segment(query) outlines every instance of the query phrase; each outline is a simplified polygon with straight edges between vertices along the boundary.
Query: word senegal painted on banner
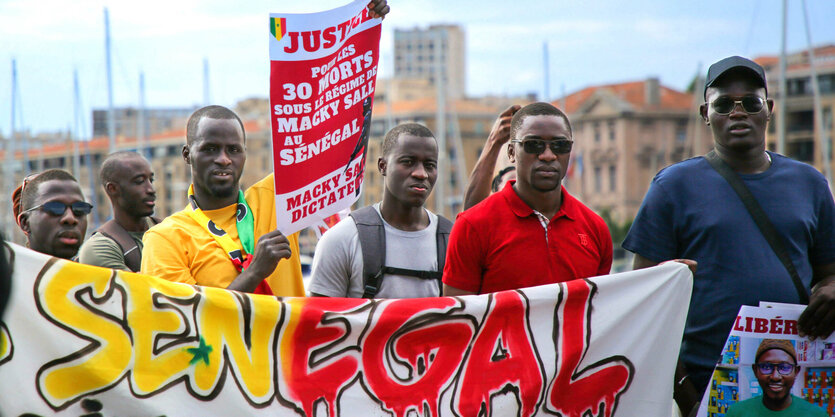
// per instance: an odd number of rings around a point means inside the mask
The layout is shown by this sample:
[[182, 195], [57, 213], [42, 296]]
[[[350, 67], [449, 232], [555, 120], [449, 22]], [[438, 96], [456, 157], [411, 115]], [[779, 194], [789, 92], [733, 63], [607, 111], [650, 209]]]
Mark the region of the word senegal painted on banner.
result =
[[[667, 334], [645, 335], [637, 342], [624, 340], [617, 333], [625, 327], [595, 313], [616, 311], [599, 292], [625, 278], [611, 276], [478, 296], [391, 300], [320, 298], [281, 298], [173, 283], [147, 276], [98, 268], [51, 258], [14, 245], [17, 261], [12, 302], [3, 320], [0, 372], [18, 377], [0, 379], [0, 408], [15, 415], [80, 415], [95, 401], [106, 409], [131, 410], [131, 415], [178, 415], [187, 412], [221, 415], [236, 412], [307, 416], [394, 415], [464, 416], [499, 415], [615, 416], [631, 414], [628, 396], [655, 395], [669, 400], [662, 389], [642, 387], [635, 379], [673, 370], [677, 343], [658, 353], [639, 351], [641, 343], [657, 344]], [[644, 272], [668, 288], [672, 279], [669, 267], [666, 273]], [[672, 332], [683, 329], [684, 312], [674, 312], [673, 319]], [[674, 291], [686, 291], [687, 280], [679, 279]], [[645, 354], [666, 362], [643, 364]], [[596, 342], [602, 333], [615, 332], [602, 342]]]

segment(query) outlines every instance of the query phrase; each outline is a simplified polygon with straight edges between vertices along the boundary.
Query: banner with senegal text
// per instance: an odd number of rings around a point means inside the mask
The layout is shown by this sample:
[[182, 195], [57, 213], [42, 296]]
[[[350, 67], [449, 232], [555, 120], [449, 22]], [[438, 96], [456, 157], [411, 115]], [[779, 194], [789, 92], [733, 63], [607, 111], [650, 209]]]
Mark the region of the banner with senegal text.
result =
[[271, 61], [270, 90], [271, 117], [276, 195], [277, 227], [286, 235], [315, 224], [320, 220], [347, 208], [356, 201], [360, 193], [371, 126], [371, 115], [378, 62], [381, 19], [368, 16], [367, 0], [357, 0], [343, 7], [315, 14], [270, 14], [270, 57]]
[[5, 416], [34, 415], [173, 416], [196, 415], [309, 416], [513, 416], [556, 415], [565, 417], [598, 416], [665, 416], [671, 411], [673, 374], [692, 284], [691, 272], [682, 264], [667, 264], [644, 270], [487, 295], [409, 299], [278, 298], [182, 284], [60, 260], [12, 244], [14, 271], [10, 304], [3, 317], [0, 359], [0, 409]]

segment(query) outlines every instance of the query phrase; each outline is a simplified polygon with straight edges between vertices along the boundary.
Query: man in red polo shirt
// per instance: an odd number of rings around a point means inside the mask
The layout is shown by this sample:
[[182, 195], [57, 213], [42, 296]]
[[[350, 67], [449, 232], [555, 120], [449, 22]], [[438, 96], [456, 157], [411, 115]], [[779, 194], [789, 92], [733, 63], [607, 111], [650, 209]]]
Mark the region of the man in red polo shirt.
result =
[[515, 164], [518, 179], [470, 209], [459, 214], [451, 232], [443, 276], [444, 292], [446, 296], [486, 293], [528, 287], [608, 274], [611, 268], [613, 243], [608, 229], [602, 218], [569, 194], [560, 184], [567, 170], [573, 140], [569, 120], [563, 112], [548, 103], [534, 103], [520, 109], [511, 119], [511, 145], [508, 149], [509, 160]]

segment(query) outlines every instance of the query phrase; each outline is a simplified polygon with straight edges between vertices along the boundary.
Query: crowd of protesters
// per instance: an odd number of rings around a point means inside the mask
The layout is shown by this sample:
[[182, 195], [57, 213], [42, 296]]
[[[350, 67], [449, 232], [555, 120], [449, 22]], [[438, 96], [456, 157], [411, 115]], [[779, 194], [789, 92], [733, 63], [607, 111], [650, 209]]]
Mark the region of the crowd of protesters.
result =
[[[238, 115], [223, 106], [208, 106], [195, 111], [188, 120], [182, 156], [192, 175], [186, 208], [164, 219], [154, 218], [154, 174], [146, 158], [134, 152], [111, 153], [102, 164], [99, 180], [112, 205], [113, 217], [85, 240], [91, 204], [86, 201], [76, 178], [57, 168], [28, 176], [12, 195], [14, 214], [30, 249], [59, 258], [110, 268], [138, 272], [182, 283], [281, 296], [396, 298], [481, 294], [609, 274], [612, 262], [613, 241], [604, 220], [563, 188], [574, 140], [570, 119], [563, 111], [546, 102], [512, 106], [499, 115], [469, 181], [464, 210], [453, 222], [424, 207], [438, 176], [438, 145], [433, 133], [423, 125], [408, 122], [394, 127], [385, 136], [376, 166], [385, 183], [378, 203], [358, 209], [322, 236], [314, 254], [312, 279], [306, 295], [303, 285], [297, 233], [285, 235], [276, 229], [274, 178], [271, 174], [245, 191], [239, 187], [246, 160], [246, 132]], [[710, 153], [665, 167], [655, 177], [622, 247], [635, 253], [634, 268], [646, 268], [668, 260], [682, 260], [696, 272], [675, 385], [677, 402], [686, 415], [705, 389], [739, 306], [762, 302], [809, 303], [798, 323], [802, 335], [826, 338], [835, 328], [835, 204], [824, 177], [811, 167], [765, 149], [765, 130], [773, 112], [762, 67], [746, 58], [729, 57], [711, 65], [699, 114], [713, 132], [714, 148]], [[383, 16], [388, 10], [385, 1], [374, 0], [369, 6]], [[8, 279], [0, 281], [0, 309], [8, 291]], [[501, 152], [506, 152], [511, 166], [495, 166]], [[10, 275], [4, 249], [0, 272]]]

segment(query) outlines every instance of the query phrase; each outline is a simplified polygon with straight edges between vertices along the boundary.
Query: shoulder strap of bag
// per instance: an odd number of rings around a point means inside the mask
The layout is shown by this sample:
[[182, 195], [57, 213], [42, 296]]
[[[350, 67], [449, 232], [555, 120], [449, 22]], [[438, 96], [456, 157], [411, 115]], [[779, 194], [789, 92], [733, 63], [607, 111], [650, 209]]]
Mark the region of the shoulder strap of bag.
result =
[[712, 150], [705, 157], [711, 166], [722, 176], [738, 195], [772, 249], [789, 273], [802, 304], [809, 304], [809, 294], [802, 282], [789, 254], [775, 228], [759, 204], [739, 176]]
[[132, 272], [139, 272], [141, 265], [141, 252], [134, 240], [124, 228], [111, 219], [98, 228], [97, 232], [115, 241], [120, 248], [125, 260], [125, 264]]
[[437, 256], [438, 271], [441, 273], [437, 277], [439, 289], [439, 296], [443, 296], [443, 288], [442, 275], [444, 268], [449, 236], [453, 224], [450, 220], [439, 214], [438, 216], [438, 223], [436, 232]]
[[385, 233], [382, 219], [372, 205], [352, 211], [349, 215], [355, 222], [358, 232], [358, 236], [363, 256], [363, 298], [374, 298], [378, 291], [380, 286], [385, 258]]

